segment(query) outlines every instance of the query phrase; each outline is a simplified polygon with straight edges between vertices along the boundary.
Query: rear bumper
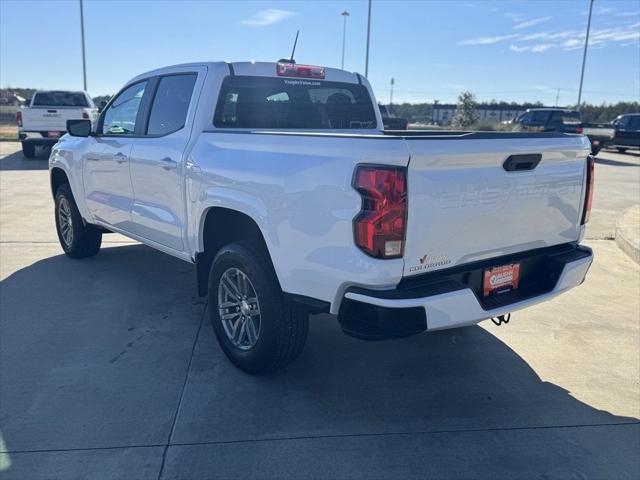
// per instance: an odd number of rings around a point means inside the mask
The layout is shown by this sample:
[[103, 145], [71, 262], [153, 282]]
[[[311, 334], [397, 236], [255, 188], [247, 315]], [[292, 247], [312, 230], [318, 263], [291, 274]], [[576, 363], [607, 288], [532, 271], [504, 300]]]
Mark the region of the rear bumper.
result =
[[65, 132], [60, 132], [60, 136], [56, 137], [49, 137], [49, 132], [43, 131], [19, 131], [19, 140], [24, 143], [42, 146], [51, 146], [58, 142], [60, 138]]
[[[508, 256], [477, 263], [463, 268], [457, 268], [418, 279], [413, 279], [393, 290], [377, 291], [355, 288], [347, 290], [338, 317], [344, 331], [349, 335], [368, 340], [400, 337], [427, 331], [447, 329], [471, 325], [490, 318], [513, 312], [550, 299], [582, 283], [593, 260], [593, 252], [587, 247], [566, 245], [527, 253], [520, 257]], [[518, 290], [482, 300], [481, 292], [482, 272], [487, 268], [508, 263], [520, 260], [522, 276], [521, 286]]]

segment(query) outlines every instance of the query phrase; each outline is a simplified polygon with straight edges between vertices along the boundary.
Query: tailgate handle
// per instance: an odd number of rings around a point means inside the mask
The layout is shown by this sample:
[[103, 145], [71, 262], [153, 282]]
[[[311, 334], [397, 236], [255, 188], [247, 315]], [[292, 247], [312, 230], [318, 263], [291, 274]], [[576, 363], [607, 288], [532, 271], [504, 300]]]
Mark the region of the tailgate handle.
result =
[[57, 113], [57, 110], [50, 109], [46, 111], [49, 113]]
[[508, 172], [517, 171], [524, 171], [531, 170], [535, 169], [538, 164], [541, 160], [543, 154], [518, 154], [516, 155], [512, 155], [507, 158], [503, 164], [503, 168]]

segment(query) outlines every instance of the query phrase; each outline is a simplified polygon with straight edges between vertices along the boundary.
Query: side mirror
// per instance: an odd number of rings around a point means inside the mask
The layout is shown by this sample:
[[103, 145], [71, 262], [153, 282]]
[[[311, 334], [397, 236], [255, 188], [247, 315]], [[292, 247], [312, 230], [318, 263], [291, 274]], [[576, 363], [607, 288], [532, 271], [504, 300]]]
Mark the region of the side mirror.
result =
[[92, 129], [92, 124], [90, 120], [84, 119], [76, 119], [72, 120], [67, 120], [66, 125], [67, 131], [71, 136], [80, 137], [86, 137], [90, 136]]

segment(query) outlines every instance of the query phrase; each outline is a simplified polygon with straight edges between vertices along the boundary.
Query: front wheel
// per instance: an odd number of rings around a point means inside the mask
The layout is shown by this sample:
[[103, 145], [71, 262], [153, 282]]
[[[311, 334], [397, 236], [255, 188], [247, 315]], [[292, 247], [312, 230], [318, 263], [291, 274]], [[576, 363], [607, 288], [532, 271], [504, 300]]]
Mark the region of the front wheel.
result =
[[209, 278], [209, 313], [213, 328], [221, 348], [234, 365], [248, 373], [261, 373], [275, 370], [291, 362], [299, 356], [305, 344], [308, 328], [308, 311], [285, 303], [274, 272], [266, 253], [260, 243], [247, 241], [232, 243], [222, 248], [213, 261]]
[[102, 234], [100, 229], [92, 225], [84, 223], [71, 192], [70, 185], [65, 183], [58, 188], [55, 199], [55, 214], [56, 228], [60, 244], [67, 255], [74, 258], [83, 258], [93, 256], [97, 254], [101, 246]]

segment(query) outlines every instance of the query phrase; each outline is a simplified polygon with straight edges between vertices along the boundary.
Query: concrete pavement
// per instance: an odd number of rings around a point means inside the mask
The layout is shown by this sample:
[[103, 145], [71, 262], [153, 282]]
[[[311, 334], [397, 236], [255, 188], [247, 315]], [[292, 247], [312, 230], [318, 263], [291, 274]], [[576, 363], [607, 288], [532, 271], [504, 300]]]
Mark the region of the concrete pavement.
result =
[[[372, 344], [344, 337], [333, 318], [325, 315], [312, 317], [308, 343], [298, 362], [270, 376], [250, 377], [233, 368], [216, 345], [203, 300], [195, 296], [194, 267], [117, 235], [105, 235], [105, 247], [96, 258], [76, 262], [63, 256], [55, 235], [45, 159], [27, 161], [14, 152], [16, 144], [0, 143], [0, 452], [0, 478], [52, 478], [470, 478], [636, 478], [640, 462], [640, 268], [610, 240], [588, 240], [597, 256], [585, 285], [553, 301], [516, 314], [508, 326], [496, 327], [487, 321], [480, 326]], [[596, 198], [587, 238], [610, 238], [616, 229], [612, 212], [639, 201], [633, 188], [639, 171], [637, 157], [602, 152], [596, 170]]]
[[640, 264], [640, 203], [625, 210], [618, 220], [616, 226], [616, 232], [615, 236], [617, 245], [631, 257], [635, 262]]

